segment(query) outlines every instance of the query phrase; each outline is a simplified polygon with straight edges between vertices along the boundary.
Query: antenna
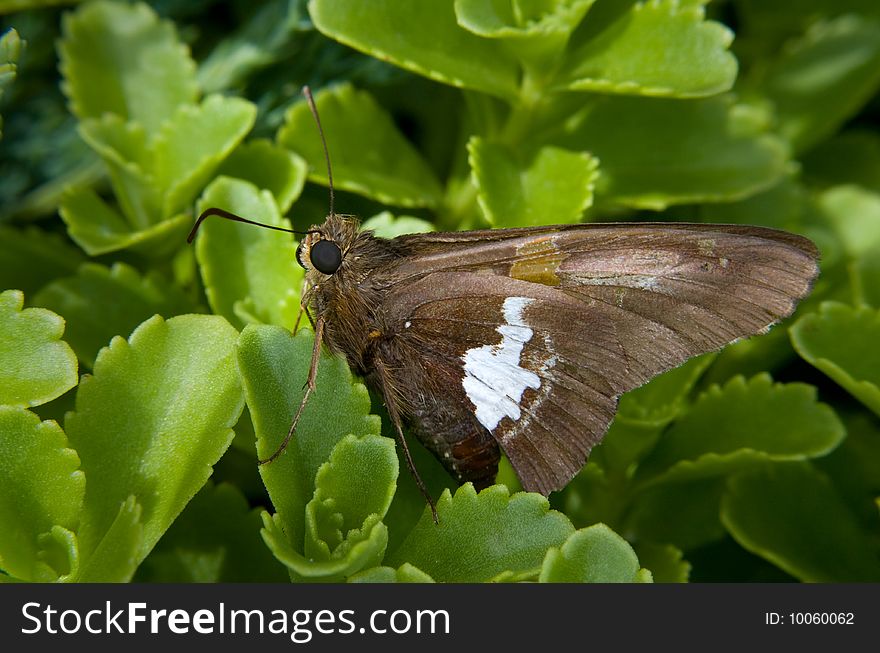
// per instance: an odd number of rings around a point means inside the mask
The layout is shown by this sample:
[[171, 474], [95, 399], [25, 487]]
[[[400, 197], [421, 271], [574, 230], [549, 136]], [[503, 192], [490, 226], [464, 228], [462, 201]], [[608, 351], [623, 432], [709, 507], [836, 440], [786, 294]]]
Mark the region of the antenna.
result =
[[[313, 231], [299, 231], [262, 223], [244, 218], [228, 211], [218, 208], [208, 208], [200, 214], [187, 239], [188, 244], [192, 243], [198, 230], [205, 219], [211, 216], [215, 216], [230, 220], [299, 235], [305, 235]], [[310, 110], [316, 122], [322, 145], [327, 168], [329, 187], [329, 214], [334, 216], [334, 193], [331, 164], [325, 137], [317, 109], [309, 86], [304, 86], [302, 90]]]
[[322, 144], [327, 168], [329, 188], [329, 214], [334, 216], [334, 190], [331, 165], [329, 152], [318, 112], [312, 94], [308, 85], [305, 85], [302, 90], [317, 126]]
[[197, 232], [203, 221], [208, 217], [215, 216], [230, 220], [249, 224], [266, 228], [300, 235], [311, 233], [307, 231], [299, 231], [262, 223], [244, 218], [235, 214], [219, 208], [208, 208], [200, 214], [195, 224], [187, 238], [187, 243], [191, 244], [194, 239]]

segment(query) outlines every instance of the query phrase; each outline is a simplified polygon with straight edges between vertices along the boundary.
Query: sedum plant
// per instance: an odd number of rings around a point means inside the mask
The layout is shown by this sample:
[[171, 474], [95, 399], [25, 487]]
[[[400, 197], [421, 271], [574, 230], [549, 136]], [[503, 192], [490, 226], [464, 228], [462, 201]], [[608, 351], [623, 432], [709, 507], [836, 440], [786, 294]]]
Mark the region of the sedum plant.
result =
[[[234, 27], [212, 20], [209, 1], [201, 11], [100, 0], [62, 9], [17, 2], [0, 45], [4, 156], [0, 213], [0, 348], [0, 581], [670, 582], [735, 580], [870, 581], [880, 580], [880, 359], [880, 135], [876, 129], [880, 60], [880, 12], [871, 2], [810, 0], [809, 11], [793, 12], [782, 1], [624, 0], [327, 0], [232, 3]], [[236, 223], [208, 222], [190, 248], [184, 240], [197, 212], [215, 205], [267, 224], [304, 229], [324, 218], [328, 180], [318, 133], [298, 89], [312, 84], [332, 159], [337, 207], [385, 237], [419, 231], [643, 219], [765, 224], [806, 234], [822, 249], [822, 276], [793, 319], [770, 332], [689, 362], [623, 397], [612, 429], [571, 484], [549, 498], [522, 492], [509, 466], [503, 465], [498, 484], [481, 492], [456, 484], [425, 450], [411, 442], [417, 467], [437, 500], [438, 526], [400, 459], [384, 409], [340, 358], [322, 353], [315, 391], [286, 454], [268, 466], [255, 465], [279, 445], [301, 398], [313, 344], [308, 326], [293, 333], [303, 278], [289, 237]]]

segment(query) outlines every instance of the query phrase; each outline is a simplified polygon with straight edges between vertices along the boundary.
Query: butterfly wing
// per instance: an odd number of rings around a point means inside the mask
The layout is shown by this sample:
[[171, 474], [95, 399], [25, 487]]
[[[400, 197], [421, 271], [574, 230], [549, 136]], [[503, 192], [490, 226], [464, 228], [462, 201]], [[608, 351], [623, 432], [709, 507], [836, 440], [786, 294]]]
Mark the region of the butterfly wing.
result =
[[417, 395], [431, 397], [441, 411], [444, 401], [464, 404], [507, 454], [525, 489], [546, 493], [564, 486], [582, 467], [590, 450], [606, 432], [620, 395], [697, 354], [715, 350], [739, 338], [761, 332], [793, 311], [798, 300], [807, 294], [817, 273], [816, 250], [808, 240], [788, 233], [756, 227], [633, 223], [429, 235], [396, 239], [400, 256], [392, 271], [396, 281], [385, 296], [382, 313], [393, 344], [387, 355], [394, 359], [394, 348], [418, 350], [423, 365]]

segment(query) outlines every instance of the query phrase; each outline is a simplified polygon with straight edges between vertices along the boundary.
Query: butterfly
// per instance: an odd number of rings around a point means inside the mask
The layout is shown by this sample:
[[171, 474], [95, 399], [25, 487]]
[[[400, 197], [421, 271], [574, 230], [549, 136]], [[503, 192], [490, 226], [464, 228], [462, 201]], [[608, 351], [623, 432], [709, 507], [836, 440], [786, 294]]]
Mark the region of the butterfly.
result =
[[[314, 349], [304, 397], [284, 442], [263, 464], [282, 455], [314, 387], [322, 343], [345, 360], [383, 400], [410, 469], [433, 511], [434, 505], [413, 464], [403, 435], [406, 426], [455, 478], [481, 488], [494, 483], [502, 451], [507, 456], [524, 489], [546, 495], [565, 486], [582, 467], [609, 427], [620, 396], [696, 355], [716, 350], [738, 339], [763, 332], [792, 313], [818, 276], [818, 251], [811, 241], [799, 235], [759, 226], [673, 223], [601, 223], [405, 235], [388, 240], [359, 229], [358, 219], [333, 211], [332, 174], [327, 156], [331, 188], [330, 212], [324, 221], [305, 232], [295, 255], [306, 272], [302, 308], [315, 329]], [[208, 215], [253, 222], [217, 208], [203, 212], [189, 238]]]

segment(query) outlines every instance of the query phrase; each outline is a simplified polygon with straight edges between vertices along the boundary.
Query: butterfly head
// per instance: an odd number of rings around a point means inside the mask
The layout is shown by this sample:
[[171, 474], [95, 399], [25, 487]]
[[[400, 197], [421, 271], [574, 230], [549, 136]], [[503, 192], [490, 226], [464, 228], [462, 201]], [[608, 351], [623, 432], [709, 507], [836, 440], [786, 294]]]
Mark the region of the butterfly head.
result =
[[349, 216], [330, 214], [322, 225], [313, 226], [307, 233], [297, 248], [296, 255], [297, 261], [307, 272], [316, 271], [320, 274], [330, 276], [335, 274], [343, 264], [345, 256], [357, 236], [358, 228], [357, 220]]

